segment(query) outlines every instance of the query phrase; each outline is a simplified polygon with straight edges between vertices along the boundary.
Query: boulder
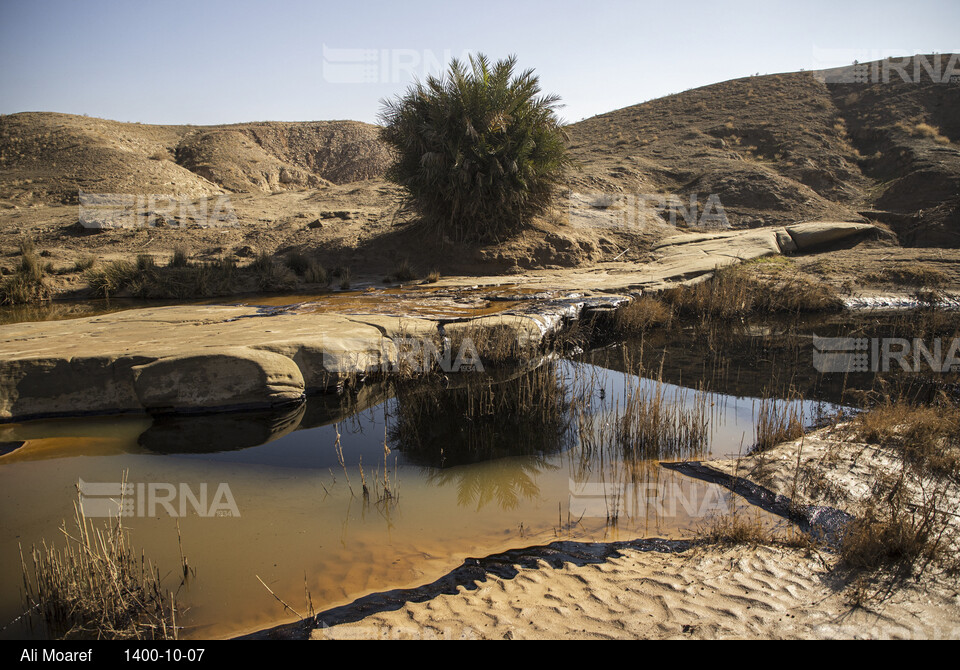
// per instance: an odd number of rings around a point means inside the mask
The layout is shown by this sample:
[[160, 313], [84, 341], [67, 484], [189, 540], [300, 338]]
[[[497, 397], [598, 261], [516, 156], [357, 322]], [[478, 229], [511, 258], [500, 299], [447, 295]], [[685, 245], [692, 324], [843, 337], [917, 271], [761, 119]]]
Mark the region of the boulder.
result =
[[303, 399], [305, 387], [303, 377], [296, 363], [285, 356], [265, 351], [239, 347], [225, 350], [191, 352], [169, 357], [140, 366], [134, 372], [136, 393], [142, 407], [149, 411], [187, 411], [193, 409], [218, 409], [259, 408], [297, 402]]

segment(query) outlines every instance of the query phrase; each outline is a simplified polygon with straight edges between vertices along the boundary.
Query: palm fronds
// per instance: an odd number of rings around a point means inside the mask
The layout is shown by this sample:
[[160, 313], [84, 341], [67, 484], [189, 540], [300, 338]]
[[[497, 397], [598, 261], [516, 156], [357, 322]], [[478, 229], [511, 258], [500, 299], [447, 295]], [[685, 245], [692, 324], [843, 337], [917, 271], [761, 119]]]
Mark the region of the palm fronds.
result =
[[546, 209], [571, 160], [566, 152], [565, 135], [555, 111], [560, 101], [556, 95], [542, 95], [538, 77], [529, 69], [514, 77], [517, 60], [514, 55], [493, 64], [483, 54], [470, 58], [469, 65], [454, 59], [445, 75], [416, 82], [398, 99], [384, 101], [380, 117], [382, 139], [395, 150], [397, 158], [387, 176], [408, 190], [408, 204], [438, 236], [460, 241], [492, 241], [517, 230]]

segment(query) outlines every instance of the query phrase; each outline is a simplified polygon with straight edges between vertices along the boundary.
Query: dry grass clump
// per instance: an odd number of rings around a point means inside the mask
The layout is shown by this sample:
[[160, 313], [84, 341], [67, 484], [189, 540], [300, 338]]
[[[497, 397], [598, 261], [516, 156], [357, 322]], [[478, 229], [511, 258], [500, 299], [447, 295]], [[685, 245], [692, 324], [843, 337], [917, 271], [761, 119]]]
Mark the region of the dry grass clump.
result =
[[143, 640], [178, 639], [176, 594], [163, 588], [159, 570], [135, 551], [122, 524], [122, 515], [107, 521], [102, 529], [86, 518], [79, 501], [75, 506], [75, 528], [68, 532], [65, 522], [62, 531], [68, 543], [61, 550], [43, 542], [40, 547], [34, 546], [29, 555], [31, 565], [29, 569], [21, 551], [25, 603], [30, 616], [39, 616], [46, 626], [47, 635], [59, 639], [134, 639]]
[[95, 256], [91, 255], [84, 255], [75, 262], [73, 269], [74, 272], [79, 273], [83, 273], [90, 269], [95, 265], [97, 260]]
[[944, 486], [921, 487], [922, 497], [919, 502], [912, 501], [907, 493], [908, 469], [904, 468], [899, 477], [879, 479], [857, 517], [846, 529], [840, 542], [839, 551], [841, 565], [856, 571], [874, 573], [882, 571], [894, 579], [923, 574], [931, 566], [937, 566], [947, 574], [960, 573], [960, 561], [956, 554], [954, 533], [949, 518], [952, 512], [943, 508], [947, 506]]
[[765, 396], [761, 400], [755, 427], [755, 442], [753, 448], [753, 452], [764, 452], [779, 444], [798, 439], [805, 434], [803, 412], [795, 401], [788, 399], [779, 399]]
[[19, 249], [19, 259], [12, 276], [5, 278], [0, 286], [0, 304], [11, 305], [17, 305], [33, 303], [49, 300], [50, 296], [50, 291], [46, 284], [45, 279], [48, 268], [42, 263], [32, 240], [25, 239], [20, 242]]
[[729, 319], [755, 314], [790, 313], [836, 311], [843, 308], [843, 301], [830, 287], [787, 273], [770, 275], [757, 273], [753, 263], [719, 268], [710, 280], [693, 285], [669, 289], [663, 293], [663, 299], [679, 313], [704, 318]]
[[298, 276], [303, 276], [314, 261], [303, 253], [294, 251], [287, 254], [285, 258], [285, 265]]
[[176, 247], [169, 262], [168, 267], [179, 268], [185, 268], [189, 266], [189, 255], [187, 250], [183, 247]]
[[419, 278], [419, 274], [417, 273], [408, 259], [404, 259], [396, 263], [391, 273], [394, 280], [400, 282], [411, 281]]
[[923, 471], [956, 476], [960, 475], [960, 408], [946, 403], [934, 405], [913, 405], [902, 400], [888, 401], [858, 415], [852, 426], [857, 439], [868, 443], [895, 448], [909, 462], [916, 465]]
[[313, 284], [319, 284], [325, 287], [329, 285], [330, 281], [330, 276], [324, 267], [317, 261], [311, 261], [303, 274], [304, 281]]
[[911, 125], [904, 122], [900, 122], [895, 125], [900, 130], [908, 133], [913, 136], [932, 140], [939, 144], [950, 144], [950, 139], [942, 134], [939, 129], [927, 123], [922, 122]]
[[296, 274], [288, 267], [279, 263], [269, 254], [262, 251], [246, 269], [253, 274], [257, 288], [264, 292], [272, 292], [289, 290], [295, 287], [297, 282]]
[[631, 458], [682, 459], [705, 452], [709, 439], [709, 419], [707, 411], [707, 393], [697, 391], [688, 407], [686, 390], [679, 388], [670, 393], [661, 379], [641, 381], [633, 378], [627, 380], [622, 411], [616, 412], [614, 440], [624, 454]]
[[139, 271], [134, 263], [124, 260], [120, 260], [96, 267], [89, 268], [85, 274], [87, 281], [95, 295], [109, 298], [127, 287], [139, 276]]
[[866, 274], [863, 278], [867, 281], [879, 283], [892, 282], [911, 286], [924, 287], [936, 287], [948, 282], [949, 278], [946, 273], [921, 263], [908, 263]]
[[[295, 251], [287, 254], [285, 258], [285, 266], [307, 284], [319, 284], [325, 287], [329, 285], [330, 276], [326, 269], [314, 258], [300, 252]], [[252, 265], [257, 271], [261, 286], [266, 286], [276, 281], [276, 277], [287, 274], [280, 269], [273, 267], [273, 263], [266, 254], [262, 254]], [[288, 275], [283, 281], [289, 282]]]
[[776, 527], [764, 522], [759, 515], [750, 516], [735, 511], [731, 513], [713, 516], [697, 534], [697, 539], [704, 544], [727, 546], [768, 546], [772, 545], [802, 548], [812, 547], [814, 543], [810, 537], [794, 526]]
[[352, 273], [348, 266], [340, 265], [335, 265], [330, 271], [330, 275], [338, 279], [338, 285], [341, 290], [350, 290]]
[[642, 296], [617, 309], [614, 318], [615, 329], [620, 333], [627, 334], [640, 334], [654, 327], [669, 325], [673, 318], [673, 310], [668, 304], [652, 296]]

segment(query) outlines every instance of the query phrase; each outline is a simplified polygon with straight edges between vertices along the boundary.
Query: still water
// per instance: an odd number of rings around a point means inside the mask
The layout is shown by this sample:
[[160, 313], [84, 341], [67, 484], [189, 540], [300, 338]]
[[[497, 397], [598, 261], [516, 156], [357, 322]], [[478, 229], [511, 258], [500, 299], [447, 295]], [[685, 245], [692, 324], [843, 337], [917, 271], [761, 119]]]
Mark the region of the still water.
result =
[[[558, 540], [605, 541], [642, 537], [691, 537], [715, 515], [737, 510], [779, 523], [722, 488], [659, 467], [661, 461], [736, 457], [751, 449], [761, 396], [785, 398], [810, 423], [834, 413], [850, 389], [871, 387], [876, 379], [822, 376], [810, 365], [809, 332], [845, 332], [838, 324], [815, 321], [801, 325], [755, 324], [711, 336], [680, 329], [547, 364], [495, 384], [480, 379], [463, 389], [368, 385], [354, 395], [313, 397], [300, 406], [277, 412], [174, 417], [127, 416], [53, 420], [0, 426], [0, 620], [4, 638], [44, 637], [45, 631], [22, 620], [20, 547], [65, 541], [59, 527], [71, 519], [80, 484], [126, 482], [133, 488], [124, 522], [136, 546], [161, 567], [169, 589], [179, 586], [180, 545], [194, 573], [179, 589], [184, 638], [228, 637], [295, 620], [257, 579], [300, 613], [340, 606], [368, 593], [430, 583], [467, 559]], [[703, 422], [703, 440], [680, 441], [632, 453], [617, 442], [616, 428], [630, 397], [659, 398], [676, 421]], [[88, 487], [84, 503], [89, 513], [110, 496], [95, 496]]]

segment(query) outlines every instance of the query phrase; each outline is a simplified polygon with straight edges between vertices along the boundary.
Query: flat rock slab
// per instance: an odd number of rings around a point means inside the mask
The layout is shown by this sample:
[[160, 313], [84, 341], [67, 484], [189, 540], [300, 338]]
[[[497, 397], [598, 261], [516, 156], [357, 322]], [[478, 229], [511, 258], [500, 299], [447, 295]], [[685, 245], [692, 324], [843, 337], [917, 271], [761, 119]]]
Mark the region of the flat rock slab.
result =
[[528, 289], [559, 290], [582, 290], [635, 293], [646, 290], [659, 290], [682, 283], [697, 281], [707, 278], [718, 268], [776, 254], [814, 251], [817, 247], [856, 237], [877, 229], [874, 225], [854, 222], [807, 222], [789, 226], [679, 234], [665, 239], [654, 248], [656, 259], [651, 263], [611, 262], [590, 269], [550, 270], [532, 271], [522, 276], [461, 278], [453, 277], [442, 278], [435, 286], [490, 286], [506, 284], [518, 284]]
[[[282, 312], [257, 308], [192, 305], [133, 310], [94, 317], [61, 321], [17, 324], [0, 328], [0, 420], [122, 411], [176, 412], [180, 411], [271, 407], [301, 400], [306, 392], [332, 390], [346, 377], [394, 370], [410, 357], [405, 343], [432, 342], [439, 352], [443, 345], [442, 320], [393, 316]], [[508, 314], [477, 319], [466, 332], [482, 339], [504, 332], [522, 342], [542, 336], [542, 323], [533, 316]]]
[[[777, 228], [679, 235], [664, 241], [656, 250], [659, 260], [648, 264], [612, 263], [610, 268], [532, 273], [526, 277], [493, 278], [446, 278], [434, 286], [490, 286], [508, 283], [525, 290], [544, 289], [522, 308], [469, 319], [458, 313], [447, 318], [338, 313], [305, 309], [269, 309], [252, 306], [192, 305], [139, 309], [80, 319], [11, 325], [0, 328], [0, 421], [106, 412], [171, 412], [269, 407], [300, 401], [305, 393], [335, 389], [348, 376], [407, 369], [452, 342], [469, 361], [492, 352], [526, 351], [589, 309], [612, 308], [640, 291], [700, 280], [724, 266], [796, 249], [804, 250], [872, 229], [870, 225], [839, 222], [815, 222]], [[413, 356], [405, 343], [422, 343]], [[464, 353], [465, 339], [476, 347]], [[403, 311], [403, 300], [397, 300], [397, 312]]]

